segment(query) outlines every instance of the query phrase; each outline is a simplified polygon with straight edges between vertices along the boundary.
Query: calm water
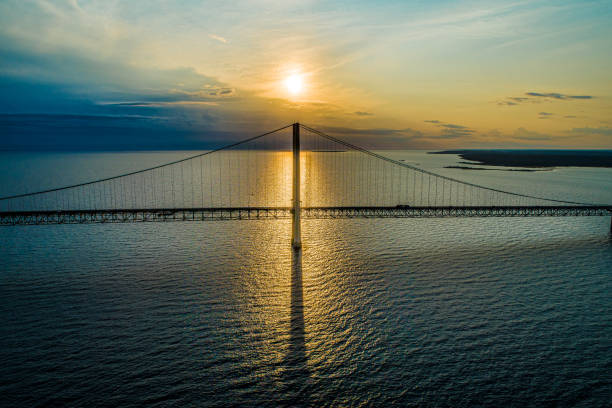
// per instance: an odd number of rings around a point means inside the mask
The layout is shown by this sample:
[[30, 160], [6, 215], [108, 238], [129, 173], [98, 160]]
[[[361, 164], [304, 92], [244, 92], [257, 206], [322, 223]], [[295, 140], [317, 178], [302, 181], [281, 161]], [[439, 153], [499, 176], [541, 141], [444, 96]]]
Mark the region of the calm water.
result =
[[[0, 406], [154, 406], [454, 406], [608, 406], [612, 395], [612, 244], [609, 218], [494, 219], [315, 220], [303, 222], [304, 253], [296, 256], [289, 247], [290, 223], [284, 220], [154, 224], [74, 225], [0, 228]], [[153, 153], [58, 154], [5, 154], [0, 157], [0, 194], [11, 194], [32, 183], [41, 188], [70, 183], [144, 167], [188, 155], [178, 151]], [[500, 188], [585, 201], [612, 203], [612, 169], [567, 169], [530, 173], [443, 169], [458, 160], [456, 156], [427, 155], [421, 152], [388, 152], [393, 157], [458, 178]]]

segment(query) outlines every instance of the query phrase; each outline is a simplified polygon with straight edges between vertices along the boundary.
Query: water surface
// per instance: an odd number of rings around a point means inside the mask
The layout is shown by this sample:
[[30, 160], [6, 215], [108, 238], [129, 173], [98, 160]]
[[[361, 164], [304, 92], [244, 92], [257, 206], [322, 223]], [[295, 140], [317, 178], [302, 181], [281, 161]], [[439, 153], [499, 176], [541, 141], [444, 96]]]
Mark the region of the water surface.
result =
[[[287, 220], [227, 221], [192, 223], [0, 227], [0, 392], [3, 406], [290, 406], [573, 406], [607, 406], [612, 394], [612, 309], [610, 277], [612, 254], [609, 217], [577, 218], [304, 220], [303, 225], [304, 252], [296, 254], [289, 248], [290, 224]], [[396, 158], [469, 181], [597, 202], [612, 202], [611, 169], [570, 168], [541, 173], [473, 172], [442, 168], [460, 159], [452, 156], [427, 155], [422, 152], [388, 152]], [[35, 166], [45, 166], [40, 186], [65, 173], [66, 185], [93, 174], [143, 167], [188, 153], [161, 153], [45, 154], [43, 158], [24, 154], [2, 157], [2, 194], [16, 191], [39, 174]]]

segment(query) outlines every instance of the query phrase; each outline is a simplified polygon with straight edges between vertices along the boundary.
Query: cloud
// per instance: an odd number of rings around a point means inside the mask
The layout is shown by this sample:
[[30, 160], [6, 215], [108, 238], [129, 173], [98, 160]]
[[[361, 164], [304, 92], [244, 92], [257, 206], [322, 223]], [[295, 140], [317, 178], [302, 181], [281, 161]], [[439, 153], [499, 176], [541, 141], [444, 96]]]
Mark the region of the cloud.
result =
[[554, 92], [548, 92], [544, 93], [538, 92], [525, 92], [526, 97], [507, 97], [502, 100], [497, 101], [497, 105], [502, 106], [515, 106], [519, 104], [526, 103], [540, 103], [544, 101], [557, 100], [586, 100], [596, 98], [591, 95], [570, 95]]
[[548, 135], [544, 134], [533, 131], [530, 131], [522, 127], [516, 130], [513, 134], [512, 137], [516, 139], [522, 140], [535, 141], [542, 141], [549, 140], [552, 138]]
[[431, 138], [446, 139], [450, 139], [463, 137], [472, 135], [476, 131], [474, 130], [462, 125], [453, 124], [449, 123], [445, 123], [438, 120], [426, 120], [425, 122], [434, 124], [437, 127], [441, 128], [442, 130], [441, 134], [429, 136]]
[[439, 126], [449, 129], [469, 129], [466, 127], [461, 125], [451, 124], [442, 124]]
[[547, 119], [554, 115], [553, 113], [547, 112], [539, 112], [539, 119]]
[[355, 115], [360, 116], [373, 116], [373, 114], [369, 112], [361, 111], [358, 111], [354, 112]]
[[[197, 72], [191, 68], [162, 69], [151, 67], [135, 67], [128, 63], [118, 60], [97, 60], [82, 55], [60, 53], [54, 54], [39, 54], [23, 49], [8, 49], [4, 47], [0, 52], [0, 78], [10, 83], [29, 83], [33, 85], [52, 86], [66, 94], [87, 96], [87, 98], [144, 100], [151, 99], [168, 101], [183, 100], [214, 100], [208, 96], [208, 90], [232, 89], [216, 79]], [[0, 44], [5, 40], [0, 34]]]
[[226, 43], [229, 41], [225, 38], [214, 34], [209, 34], [209, 38], [213, 39], [214, 40], [218, 41], [222, 43]]
[[577, 116], [573, 115], [565, 115], [564, 118], [577, 118]]
[[558, 93], [552, 92], [548, 93], [528, 92], [525, 93], [525, 94], [532, 97], [550, 98], [563, 100], [572, 99], [592, 99], [593, 97], [594, 96], [588, 95], [569, 95]]
[[[243, 91], [238, 98], [236, 88], [192, 69], [184, 67], [168, 69], [133, 65], [120, 58], [96, 57], [67, 50], [40, 52], [10, 40], [0, 31], [0, 114], [44, 114], [48, 115], [3, 117], [0, 123], [0, 148], [49, 148], [53, 145], [60, 149], [83, 148], [112, 149], [114, 145], [126, 148], [156, 148], [201, 147], [211, 143], [218, 146], [243, 137], [246, 131], [254, 129], [266, 129], [269, 123], [278, 124], [278, 117], [274, 121], [270, 116], [249, 114], [245, 105], [260, 106], [266, 100]], [[276, 108], [275, 112], [282, 117], [282, 110]]]

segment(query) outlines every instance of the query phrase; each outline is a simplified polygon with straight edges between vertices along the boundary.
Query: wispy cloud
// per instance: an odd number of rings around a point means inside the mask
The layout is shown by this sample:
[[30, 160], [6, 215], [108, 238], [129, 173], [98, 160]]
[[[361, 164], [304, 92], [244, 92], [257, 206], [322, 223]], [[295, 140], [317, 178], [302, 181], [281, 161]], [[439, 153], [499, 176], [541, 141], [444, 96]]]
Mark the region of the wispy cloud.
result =
[[555, 92], [524, 92], [526, 96], [516, 97], [506, 97], [502, 100], [497, 101], [497, 105], [502, 106], [515, 106], [524, 103], [537, 103], [554, 101], [559, 100], [567, 101], [576, 100], [590, 100], [596, 97], [592, 95], [572, 95]]
[[223, 43], [227, 43], [228, 41], [227, 39], [221, 36], [214, 34], [209, 34], [209, 38], [210, 38], [219, 42]]
[[233, 96], [236, 92], [234, 88], [220, 87], [215, 87], [209, 86], [203, 91], [198, 91], [191, 94], [196, 96], [202, 94], [205, 96], [222, 97]]
[[373, 116], [373, 113], [362, 111], [357, 111], [353, 113], [356, 115], [359, 116]]
[[498, 101], [497, 104], [501, 106], [514, 106], [524, 102], [526, 102], [530, 100], [530, 98], [524, 97], [508, 97], [504, 100]]
[[595, 97], [589, 95], [569, 95], [553, 92], [548, 93], [530, 92], [526, 92], [525, 94], [532, 97], [545, 98], [549, 98], [562, 100], [575, 99], [591, 99]]
[[475, 130], [465, 126], [449, 123], [445, 123], [438, 120], [427, 120], [424, 122], [433, 124], [437, 127], [442, 129], [442, 131], [439, 135], [429, 136], [432, 138], [437, 138], [450, 139], [463, 137], [470, 136], [475, 133]]

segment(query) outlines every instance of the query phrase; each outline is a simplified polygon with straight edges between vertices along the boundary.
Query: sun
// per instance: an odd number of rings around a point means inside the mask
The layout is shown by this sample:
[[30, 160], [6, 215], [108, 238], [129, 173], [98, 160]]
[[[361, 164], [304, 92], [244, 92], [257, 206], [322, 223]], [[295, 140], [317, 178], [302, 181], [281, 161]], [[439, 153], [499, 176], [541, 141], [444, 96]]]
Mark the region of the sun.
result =
[[303, 79], [302, 75], [297, 74], [293, 74], [285, 79], [285, 84], [288, 92], [295, 96], [299, 95], [303, 89]]

